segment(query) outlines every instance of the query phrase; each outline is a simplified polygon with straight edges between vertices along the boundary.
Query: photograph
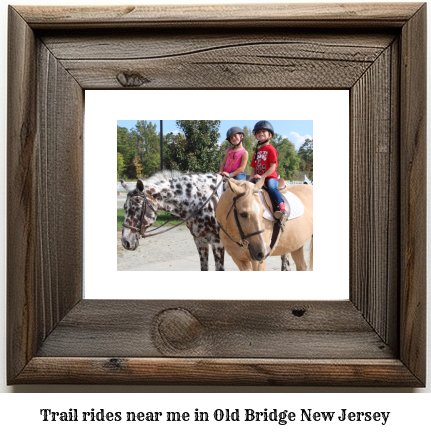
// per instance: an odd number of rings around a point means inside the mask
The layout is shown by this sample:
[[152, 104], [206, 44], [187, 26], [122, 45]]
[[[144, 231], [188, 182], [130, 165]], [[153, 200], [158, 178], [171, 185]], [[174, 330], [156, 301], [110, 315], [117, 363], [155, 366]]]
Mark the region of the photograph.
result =
[[[117, 121], [117, 235], [118, 239], [117, 266], [118, 271], [133, 270], [150, 271], [154, 270], [209, 271], [209, 252], [212, 256], [211, 264], [217, 271], [242, 270], [312, 270], [313, 196], [313, 122], [309, 120], [284, 121], [226, 120], [137, 120], [139, 121]], [[271, 261], [271, 266], [266, 261], [272, 257], [282, 257]]]

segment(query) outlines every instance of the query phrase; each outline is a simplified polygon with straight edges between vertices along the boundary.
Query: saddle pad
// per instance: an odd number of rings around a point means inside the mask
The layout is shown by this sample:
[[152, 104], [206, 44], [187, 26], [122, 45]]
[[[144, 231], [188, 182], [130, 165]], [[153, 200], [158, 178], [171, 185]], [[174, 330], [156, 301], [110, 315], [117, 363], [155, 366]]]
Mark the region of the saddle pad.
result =
[[[285, 201], [287, 213], [289, 214], [288, 219], [289, 220], [302, 216], [304, 212], [304, 206], [300, 199], [294, 194], [291, 192], [287, 191], [282, 194], [284, 201]], [[265, 209], [263, 216], [266, 220], [274, 221], [276, 220], [271, 211], [267, 207], [264, 200], [263, 195], [261, 191], [259, 191], [259, 195], [262, 203]]]

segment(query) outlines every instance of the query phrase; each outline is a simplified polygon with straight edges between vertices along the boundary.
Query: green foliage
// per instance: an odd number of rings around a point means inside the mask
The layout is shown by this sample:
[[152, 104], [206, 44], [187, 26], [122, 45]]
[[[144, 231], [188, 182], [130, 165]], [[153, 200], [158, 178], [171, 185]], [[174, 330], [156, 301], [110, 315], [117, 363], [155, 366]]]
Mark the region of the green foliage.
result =
[[298, 155], [305, 161], [307, 165], [307, 169], [311, 169], [312, 168], [313, 160], [313, 140], [307, 138], [298, 151]]
[[138, 120], [133, 132], [136, 137], [138, 145], [138, 154], [142, 167], [142, 174], [144, 177], [148, 177], [155, 173], [160, 167], [160, 135], [156, 132], [157, 128], [157, 125], [143, 120]]
[[119, 180], [122, 176], [124, 172], [125, 168], [124, 163], [124, 158], [122, 154], [118, 152], [117, 153], [117, 180]]
[[[121, 154], [123, 158], [123, 169], [121, 175], [126, 178], [137, 178], [135, 168], [133, 161], [136, 151], [136, 140], [134, 140], [133, 136], [127, 128], [117, 126], [117, 153]], [[117, 175], [118, 173], [118, 165], [117, 167]], [[117, 157], [117, 163], [118, 161], [118, 155]]]
[[142, 173], [143, 169], [141, 162], [140, 164], [140, 160], [139, 156], [135, 156], [134, 160], [133, 158], [133, 162], [135, 169], [137, 179], [142, 177]]
[[[166, 168], [174, 169], [184, 172], [217, 172], [227, 151], [232, 145], [226, 140], [218, 147], [220, 120], [179, 120], [175, 123], [182, 132], [177, 135], [170, 133], [164, 137], [164, 158]], [[125, 179], [135, 180], [141, 176], [148, 177], [160, 169], [160, 137], [158, 133], [156, 124], [141, 119], [130, 132], [127, 128], [117, 127], [117, 175]], [[270, 142], [278, 151], [278, 174], [287, 180], [303, 180], [305, 175], [313, 180], [313, 139], [307, 139], [297, 152], [293, 144], [286, 138], [276, 134]], [[244, 145], [250, 155], [245, 171], [247, 175], [251, 173], [251, 163], [256, 141], [251, 131], [244, 125]]]
[[298, 151], [298, 155], [301, 159], [302, 162], [301, 167], [308, 177], [313, 181], [313, 140], [307, 138]]
[[251, 130], [246, 126], [243, 127], [244, 133], [244, 145], [249, 154], [247, 165], [245, 170], [246, 174], [251, 174], [252, 169], [250, 163], [251, 165], [252, 158], [257, 141], [254, 136]]
[[274, 136], [270, 142], [277, 151], [278, 155], [278, 166], [277, 173], [283, 178], [288, 180], [292, 180], [295, 176], [298, 170], [299, 158], [294, 146], [292, 142], [286, 138], [284, 138], [276, 132]]
[[126, 128], [117, 126], [117, 152], [121, 154], [123, 158], [123, 162], [124, 166], [122, 174], [125, 178], [135, 180], [143, 176], [148, 178], [160, 168], [160, 137], [157, 131], [157, 127], [155, 123], [148, 122], [144, 120], [138, 120], [136, 126], [130, 131]]
[[176, 135], [171, 133], [166, 135], [166, 142], [165, 151], [167, 168], [174, 169], [184, 172], [217, 172], [220, 165], [218, 158], [219, 150], [217, 143], [220, 135], [218, 131], [220, 124], [220, 120], [179, 120], [175, 123], [182, 132]]

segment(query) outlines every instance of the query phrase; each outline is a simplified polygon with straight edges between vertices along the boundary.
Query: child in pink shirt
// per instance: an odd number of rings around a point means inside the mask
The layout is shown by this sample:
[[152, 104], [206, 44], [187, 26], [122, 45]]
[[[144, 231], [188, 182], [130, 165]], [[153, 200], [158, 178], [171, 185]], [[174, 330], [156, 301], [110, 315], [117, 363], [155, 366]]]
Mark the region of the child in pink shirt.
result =
[[244, 133], [242, 129], [238, 127], [232, 127], [227, 132], [226, 138], [233, 146], [227, 151], [220, 168], [219, 174], [237, 180], [246, 180], [245, 170], [244, 172], [248, 159], [248, 153], [244, 146]]

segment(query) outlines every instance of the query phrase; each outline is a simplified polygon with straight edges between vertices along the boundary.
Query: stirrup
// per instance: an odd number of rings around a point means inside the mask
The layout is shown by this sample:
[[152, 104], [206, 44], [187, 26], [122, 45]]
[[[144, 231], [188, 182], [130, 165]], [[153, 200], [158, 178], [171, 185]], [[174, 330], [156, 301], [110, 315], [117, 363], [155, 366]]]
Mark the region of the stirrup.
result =
[[279, 209], [277, 209], [273, 214], [276, 219], [280, 219], [284, 217], [288, 217], [287, 213], [283, 212]]
[[285, 224], [288, 219], [288, 217], [287, 213], [283, 213], [282, 211], [278, 210], [275, 213], [274, 211], [274, 216], [278, 221], [280, 224], [285, 225]]
[[288, 218], [287, 214], [283, 214], [281, 218], [279, 219], [279, 223], [284, 226], [287, 221], [288, 221]]

